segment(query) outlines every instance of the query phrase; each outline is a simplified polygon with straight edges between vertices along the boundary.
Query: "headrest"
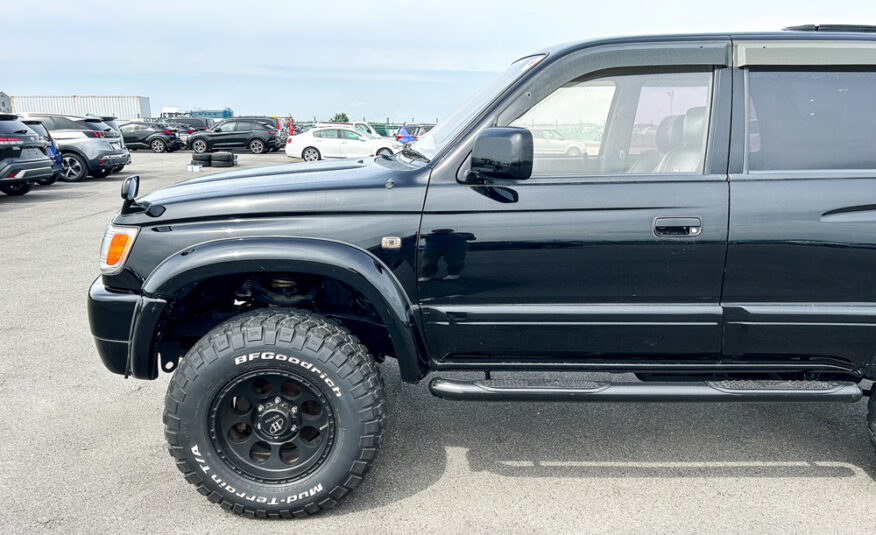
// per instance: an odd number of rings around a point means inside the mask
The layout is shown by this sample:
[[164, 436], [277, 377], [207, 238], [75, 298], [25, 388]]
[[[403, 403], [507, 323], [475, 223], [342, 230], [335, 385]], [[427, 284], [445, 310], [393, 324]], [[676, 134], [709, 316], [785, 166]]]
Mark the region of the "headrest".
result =
[[701, 145], [705, 137], [706, 119], [706, 108], [703, 106], [690, 108], [686, 113], [684, 117], [683, 129], [684, 143], [687, 145], [692, 145], [697, 146]]
[[664, 118], [657, 127], [655, 140], [657, 148], [662, 152], [667, 152], [682, 145], [682, 137], [683, 131], [681, 115], [669, 115]]

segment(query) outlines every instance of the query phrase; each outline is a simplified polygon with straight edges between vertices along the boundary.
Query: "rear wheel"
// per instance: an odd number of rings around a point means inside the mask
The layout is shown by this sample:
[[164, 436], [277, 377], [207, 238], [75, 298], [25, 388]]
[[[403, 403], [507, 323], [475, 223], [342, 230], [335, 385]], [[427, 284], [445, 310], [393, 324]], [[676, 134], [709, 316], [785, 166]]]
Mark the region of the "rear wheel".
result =
[[155, 139], [150, 142], [150, 147], [153, 152], [158, 153], [164, 153], [167, 149], [167, 144], [161, 139]]
[[7, 195], [14, 196], [20, 196], [25, 194], [29, 192], [33, 187], [33, 183], [27, 183], [23, 182], [21, 183], [0, 185], [0, 190]]
[[306, 161], [311, 162], [320, 160], [321, 158], [320, 152], [316, 148], [312, 147], [308, 147], [303, 150], [302, 154], [302, 158]]
[[64, 153], [62, 161], [62, 180], [72, 182], [78, 182], [83, 180], [86, 176], [88, 171], [86, 162], [82, 157], [74, 153]]
[[248, 146], [250, 151], [254, 154], [260, 154], [265, 152], [265, 144], [262, 140], [258, 139], [254, 139], [250, 141]]
[[372, 358], [356, 338], [340, 326], [316, 314], [292, 309], [267, 309], [247, 313], [227, 321], [203, 337], [185, 356], [169, 385], [164, 416], [165, 432], [171, 454], [187, 480], [211, 501], [239, 515], [267, 518], [304, 516], [333, 506], [360, 483], [375, 457], [383, 430], [384, 402], [383, 386]]

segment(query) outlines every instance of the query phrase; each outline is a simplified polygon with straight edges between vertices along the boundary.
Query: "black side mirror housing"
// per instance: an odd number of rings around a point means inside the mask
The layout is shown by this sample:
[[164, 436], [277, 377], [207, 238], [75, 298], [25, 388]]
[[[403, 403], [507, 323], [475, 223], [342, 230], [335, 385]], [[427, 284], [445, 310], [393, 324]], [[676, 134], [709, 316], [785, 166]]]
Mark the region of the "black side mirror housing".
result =
[[476, 138], [472, 152], [471, 163], [471, 173], [482, 179], [488, 178], [495, 179], [524, 180], [530, 178], [532, 173], [534, 152], [532, 134], [528, 129], [515, 127], [494, 127], [483, 130]]

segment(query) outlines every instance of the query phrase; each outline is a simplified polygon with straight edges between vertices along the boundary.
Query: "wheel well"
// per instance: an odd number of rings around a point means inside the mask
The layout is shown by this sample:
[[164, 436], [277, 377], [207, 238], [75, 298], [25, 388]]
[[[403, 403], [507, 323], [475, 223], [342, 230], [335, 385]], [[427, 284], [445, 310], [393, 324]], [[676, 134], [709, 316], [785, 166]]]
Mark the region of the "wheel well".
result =
[[344, 326], [364, 344], [379, 362], [386, 356], [395, 356], [387, 328], [371, 302], [351, 286], [332, 278], [307, 274], [279, 272], [222, 275], [203, 280], [183, 288], [175, 295], [160, 322], [156, 347], [161, 355], [162, 368], [166, 371], [173, 371], [179, 358], [209, 331], [221, 323], [241, 313], [261, 308], [282, 307], [293, 307], [316, 312]]
[[317, 153], [321, 155], [319, 149], [313, 146], [306, 146], [306, 147], [302, 149], [301, 154], [302, 159], [304, 157], [304, 153], [309, 149], [313, 149], [317, 151]]

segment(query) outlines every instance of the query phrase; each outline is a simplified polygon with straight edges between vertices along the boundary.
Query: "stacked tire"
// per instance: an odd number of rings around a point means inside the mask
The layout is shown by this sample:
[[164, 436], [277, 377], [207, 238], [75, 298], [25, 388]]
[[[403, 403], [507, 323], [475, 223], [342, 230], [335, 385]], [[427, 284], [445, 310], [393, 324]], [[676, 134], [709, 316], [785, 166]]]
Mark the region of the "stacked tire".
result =
[[193, 153], [192, 158], [191, 165], [199, 165], [205, 167], [211, 167], [212, 153]]
[[213, 152], [212, 155], [212, 167], [232, 167], [236, 164], [236, 159], [235, 155], [230, 152]]

